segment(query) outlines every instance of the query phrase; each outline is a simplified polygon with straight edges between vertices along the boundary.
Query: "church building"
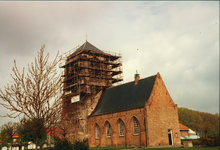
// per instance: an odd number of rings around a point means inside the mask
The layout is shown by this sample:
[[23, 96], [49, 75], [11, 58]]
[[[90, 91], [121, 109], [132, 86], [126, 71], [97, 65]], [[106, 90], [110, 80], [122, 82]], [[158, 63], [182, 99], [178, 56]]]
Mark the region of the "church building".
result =
[[69, 141], [73, 141], [77, 139], [89, 139], [89, 147], [102, 146], [100, 147], [113, 146], [143, 146], [147, 147], [170, 146], [181, 146], [178, 116], [178, 110], [177, 106], [173, 101], [159, 73], [145, 78], [140, 79], [138, 72], [134, 75], [134, 81], [129, 83], [121, 84], [123, 79], [122, 72], [122, 68], [121, 55], [115, 53], [105, 52], [97, 48], [87, 41], [82, 45], [67, 53], [63, 63], [60, 67], [64, 68], [63, 78], [64, 85], [63, 89], [64, 93], [63, 100], [63, 125], [69, 125], [70, 127], [67, 133]]

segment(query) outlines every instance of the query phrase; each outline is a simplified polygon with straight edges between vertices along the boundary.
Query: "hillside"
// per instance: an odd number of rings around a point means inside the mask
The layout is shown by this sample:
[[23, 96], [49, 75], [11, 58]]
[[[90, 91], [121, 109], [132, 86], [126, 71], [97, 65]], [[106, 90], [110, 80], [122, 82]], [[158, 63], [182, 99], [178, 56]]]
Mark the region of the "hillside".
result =
[[193, 110], [186, 108], [180, 107], [179, 109], [178, 107], [179, 122], [192, 129], [198, 133], [201, 137], [205, 137], [209, 135], [215, 134], [219, 134], [219, 114], [212, 114], [204, 112], [201, 112]]

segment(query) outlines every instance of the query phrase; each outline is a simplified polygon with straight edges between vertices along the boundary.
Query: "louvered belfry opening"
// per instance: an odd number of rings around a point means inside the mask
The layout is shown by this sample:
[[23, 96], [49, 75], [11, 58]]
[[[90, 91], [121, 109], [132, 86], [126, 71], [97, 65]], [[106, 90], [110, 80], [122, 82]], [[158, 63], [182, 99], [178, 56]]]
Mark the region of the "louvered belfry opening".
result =
[[68, 110], [69, 114], [71, 111], [71, 115], [75, 116], [76, 119], [73, 119], [76, 124], [79, 125], [77, 122], [79, 119], [77, 111], [83, 110], [77, 106], [84, 106], [84, 99], [89, 96], [91, 97], [99, 92], [104, 89], [110, 87], [114, 85], [119, 84], [123, 81], [122, 70], [122, 58], [121, 54], [105, 52], [97, 48], [87, 41], [84, 44], [62, 55], [63, 57], [62, 61], [59, 68], [63, 68], [63, 75], [62, 73], [63, 81], [63, 98], [64, 106], [64, 110], [71, 105], [72, 111]]

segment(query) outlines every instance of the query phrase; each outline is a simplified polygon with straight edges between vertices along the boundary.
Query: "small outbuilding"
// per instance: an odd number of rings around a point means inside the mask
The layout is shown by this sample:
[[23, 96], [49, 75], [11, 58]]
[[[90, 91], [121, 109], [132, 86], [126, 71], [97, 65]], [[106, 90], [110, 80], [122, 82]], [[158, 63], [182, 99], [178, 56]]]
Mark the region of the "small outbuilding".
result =
[[200, 138], [200, 136], [196, 134], [197, 133], [188, 127], [180, 123], [179, 124], [181, 138], [182, 140], [187, 139], [196, 139]]

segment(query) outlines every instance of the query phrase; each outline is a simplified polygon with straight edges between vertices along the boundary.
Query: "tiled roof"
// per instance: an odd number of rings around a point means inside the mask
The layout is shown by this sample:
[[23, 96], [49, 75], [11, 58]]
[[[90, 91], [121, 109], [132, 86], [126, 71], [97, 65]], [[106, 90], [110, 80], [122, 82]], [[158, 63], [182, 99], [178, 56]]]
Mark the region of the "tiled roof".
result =
[[83, 44], [77, 49], [76, 50], [74, 53], [76, 53], [80, 51], [81, 50], [89, 50], [94, 51], [100, 53], [105, 53], [99, 49], [87, 41]]
[[179, 122], [179, 126], [180, 130], [188, 130], [191, 129], [186, 126], [180, 123]]
[[19, 138], [19, 136], [16, 132], [12, 137], [13, 138]]
[[156, 77], [156, 75], [147, 78], [141, 79], [140, 79], [136, 85], [134, 81], [121, 85], [113, 87], [108, 88], [104, 90], [100, 99], [93, 113], [91, 114], [92, 116], [104, 114], [116, 112], [133, 109], [144, 107], [145, 103], [146, 102], [147, 102], [152, 90]]
[[46, 131], [48, 136], [51, 135], [57, 137], [60, 135], [60, 129], [57, 127], [53, 128], [46, 129], [48, 130]]

